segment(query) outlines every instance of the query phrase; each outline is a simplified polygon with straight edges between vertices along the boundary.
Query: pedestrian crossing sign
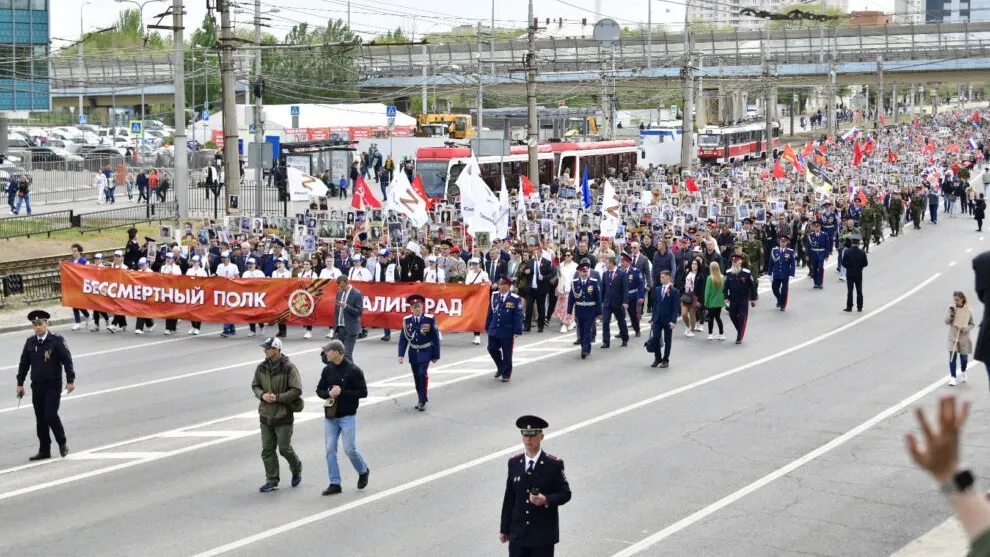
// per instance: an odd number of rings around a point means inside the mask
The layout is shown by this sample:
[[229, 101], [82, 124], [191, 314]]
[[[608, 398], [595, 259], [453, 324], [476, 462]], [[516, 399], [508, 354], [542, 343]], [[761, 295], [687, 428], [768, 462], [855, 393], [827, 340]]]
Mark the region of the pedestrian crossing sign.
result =
[[129, 122], [130, 130], [130, 136], [141, 136], [142, 132], [143, 122], [140, 120], [132, 120]]

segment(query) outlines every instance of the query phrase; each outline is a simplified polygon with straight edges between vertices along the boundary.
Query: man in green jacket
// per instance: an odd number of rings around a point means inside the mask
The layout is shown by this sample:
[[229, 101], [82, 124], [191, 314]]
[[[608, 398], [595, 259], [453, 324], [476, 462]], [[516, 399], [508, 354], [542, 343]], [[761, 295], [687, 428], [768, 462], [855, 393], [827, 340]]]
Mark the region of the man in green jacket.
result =
[[301, 411], [302, 389], [299, 371], [289, 358], [281, 353], [282, 345], [280, 338], [270, 337], [261, 345], [264, 349], [266, 358], [256, 369], [252, 385], [255, 396], [260, 400], [259, 410], [262, 444], [262, 458], [266, 475], [266, 483], [260, 488], [260, 492], [265, 493], [277, 490], [279, 486], [279, 464], [275, 449], [288, 461], [292, 475], [291, 483], [292, 487], [297, 487], [301, 481], [302, 464], [291, 445], [291, 439], [293, 431], [294, 411]]

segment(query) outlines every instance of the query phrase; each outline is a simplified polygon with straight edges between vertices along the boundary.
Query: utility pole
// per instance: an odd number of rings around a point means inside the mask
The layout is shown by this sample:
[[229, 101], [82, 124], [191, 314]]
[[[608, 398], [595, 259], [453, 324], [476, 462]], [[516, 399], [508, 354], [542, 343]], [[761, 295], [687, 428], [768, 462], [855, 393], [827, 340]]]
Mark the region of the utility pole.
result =
[[175, 171], [174, 184], [179, 218], [188, 218], [189, 214], [188, 199], [188, 163], [186, 133], [184, 51], [184, 11], [183, 0], [173, 0], [173, 40], [175, 48], [174, 74], [175, 105], [174, 130], [174, 151]]
[[222, 90], [223, 134], [224, 138], [223, 155], [226, 192], [228, 196], [227, 203], [227, 215], [240, 215], [242, 211], [238, 149], [238, 135], [239, 135], [235, 87], [235, 72], [233, 51], [234, 45], [230, 14], [232, 0], [217, 0], [217, 6], [221, 16], [221, 39], [220, 66]]
[[493, 77], [496, 73], [495, 66], [495, 37], [496, 33], [495, 20], [495, 0], [492, 0], [491, 9], [491, 31], [489, 44], [490, 48], [490, 73]]
[[703, 67], [703, 54], [699, 52], [697, 56], [698, 67], [697, 82], [697, 92], [695, 96], [695, 125], [698, 130], [702, 129], [705, 125], [707, 116], [705, 108], [705, 104], [703, 84], [703, 77], [702, 73]]
[[255, 53], [255, 79], [254, 84], [256, 88], [255, 93], [254, 119], [255, 131], [255, 153], [256, 157], [255, 166], [255, 216], [263, 216], [264, 159], [263, 155], [265, 139], [264, 134], [264, 124], [263, 93], [261, 35], [261, 0], [254, 0], [255, 14], [255, 42], [257, 49]]
[[526, 62], [528, 121], [527, 139], [528, 151], [528, 172], [530, 181], [534, 186], [539, 187], [538, 144], [539, 137], [536, 90], [536, 74], [537, 76], [535, 45], [535, 36], [537, 25], [534, 14], [533, 0], [528, 1], [528, 15], [529, 27], [527, 35], [528, 49], [527, 47]]
[[648, 15], [647, 30], [646, 64], [647, 70], [652, 69], [652, 13], [652, 0], [647, 0]]
[[479, 140], [479, 151], [480, 149], [480, 141], [483, 125], [483, 74], [482, 47], [482, 22], [478, 20], [477, 27], [477, 38], [478, 58], [477, 75], [478, 79], [477, 98], [476, 102], [477, 110], [477, 115], [476, 136]]
[[792, 87], [791, 94], [791, 99], [789, 112], [790, 114], [790, 137], [794, 137], [795, 119], [795, 113], [798, 97], [796, 90]]
[[877, 122], [879, 126], [880, 121], [883, 116], [885, 107], [884, 97], [885, 93], [883, 67], [883, 59], [882, 55], [877, 55], [877, 65], [879, 81], [879, 87], [877, 93], [877, 105], [876, 109], [877, 113]]
[[836, 135], [837, 129], [835, 99], [837, 94], [836, 79], [836, 62], [834, 57], [830, 52], [829, 67], [829, 80], [827, 90], [827, 112], [826, 116], [827, 124], [827, 135], [832, 136]]
[[728, 120], [725, 115], [725, 94], [723, 89], [724, 69], [724, 63], [720, 58], [719, 63], [718, 97], [718, 117], [716, 120], [720, 125]]
[[428, 67], [431, 62], [429, 55], [429, 46], [425, 44], [422, 47], [423, 62], [422, 73], [421, 97], [422, 99], [421, 113], [425, 114], [429, 112], [428, 107]]
[[693, 86], [692, 63], [690, 52], [690, 43], [687, 11], [685, 13], [685, 19], [683, 43], [683, 49], [684, 63], [681, 76], [682, 82], [682, 140], [680, 164], [682, 173], [690, 173], [692, 160], [693, 134], [692, 116], [693, 108]]

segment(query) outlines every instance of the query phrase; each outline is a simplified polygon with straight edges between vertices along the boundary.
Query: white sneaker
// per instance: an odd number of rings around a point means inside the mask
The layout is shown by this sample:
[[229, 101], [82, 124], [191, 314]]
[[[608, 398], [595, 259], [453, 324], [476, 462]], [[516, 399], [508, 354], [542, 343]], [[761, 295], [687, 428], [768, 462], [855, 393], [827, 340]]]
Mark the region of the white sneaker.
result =
[[191, 328], [187, 333], [187, 335], [194, 335], [196, 330], [195, 328]]
[[77, 331], [81, 329], [82, 329], [83, 326], [82, 323], [77, 323], [73, 325], [71, 329], [73, 331]]
[[699, 332], [703, 332], [704, 329], [702, 325], [699, 324], [695, 326], [694, 331]]
[[707, 334], [707, 340], [713, 340], [715, 338], [713, 334], [709, 334], [708, 336]]
[[98, 332], [99, 330], [99, 325], [94, 324], [88, 329], [92, 332]]
[[717, 336], [717, 340], [722, 341], [724, 341], [726, 338], [724, 334], [720, 334]]
[[247, 336], [249, 337], [253, 337], [256, 336], [256, 332], [252, 331], [250, 331]]
[[333, 331], [329, 332], [325, 335], [325, 338], [330, 339], [334, 338], [333, 337]]
[[310, 339], [312, 338], [312, 334], [310, 331], [306, 331], [303, 336], [304, 339]]
[[139, 335], [143, 335], [144, 333], [144, 331], [140, 329], [136, 329], [134, 332], [134, 334]]
[[172, 331], [166, 329], [163, 334], [165, 335], [163, 336], [170, 336], [172, 333]]
[[200, 330], [199, 328], [195, 328], [194, 330], [193, 328], [193, 333], [191, 333], [195, 336], [200, 334]]
[[146, 332], [150, 332], [149, 333], [154, 331], [156, 327], [154, 324], [152, 325], [146, 329]]
[[948, 386], [955, 386], [957, 385], [956, 378], [952, 377], [950, 377], [948, 382]]
[[567, 331], [567, 325], [562, 325], [560, 331], [562, 333], [566, 333]]
[[696, 336], [694, 332], [690, 331], [689, 330], [685, 336], [689, 338], [692, 338]]
[[967, 374], [964, 370], [960, 374], [960, 378], [961, 382], [965, 383], [968, 381]]
[[475, 345], [480, 345], [480, 337], [474, 337], [472, 343]]
[[844, 282], [846, 281], [846, 278], [844, 276], [840, 276], [838, 279], [839, 281]]
[[683, 334], [686, 337], [688, 337], [692, 335], [691, 330], [686, 328]]
[[117, 332], [118, 328], [114, 325], [109, 325], [106, 330], [111, 333], [113, 333]]
[[568, 330], [568, 331], [572, 331], [576, 328], [576, 324], [577, 323], [573, 322], [569, 325]]

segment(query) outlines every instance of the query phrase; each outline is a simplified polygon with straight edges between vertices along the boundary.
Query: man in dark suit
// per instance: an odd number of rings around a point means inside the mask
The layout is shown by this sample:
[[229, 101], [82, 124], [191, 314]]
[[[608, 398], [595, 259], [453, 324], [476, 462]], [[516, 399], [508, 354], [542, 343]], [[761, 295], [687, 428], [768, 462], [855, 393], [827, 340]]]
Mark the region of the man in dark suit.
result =
[[656, 349], [654, 353], [654, 361], [650, 367], [669, 367], [669, 357], [671, 349], [672, 334], [677, 322], [680, 304], [679, 300], [680, 296], [679, 291], [671, 284], [671, 271], [664, 270], [659, 274], [660, 284], [656, 288], [654, 305], [651, 320], [651, 335], [656, 341]]
[[973, 356], [974, 360], [990, 364], [990, 251], [985, 251], [973, 259], [972, 265], [975, 277], [975, 289], [978, 297], [984, 305], [983, 318], [981, 322]]
[[862, 291], [863, 269], [868, 266], [868, 261], [866, 253], [859, 246], [861, 238], [858, 234], [851, 237], [851, 247], [846, 249], [842, 257], [842, 264], [846, 271], [847, 296], [846, 301], [846, 306], [843, 311], [848, 312], [852, 312], [853, 296], [853, 291], [854, 285], [856, 290], [856, 304], [858, 313], [862, 311], [864, 301]]
[[508, 276], [508, 263], [502, 259], [498, 248], [493, 247], [489, 252], [484, 262], [484, 269], [487, 273], [493, 289], [495, 288], [501, 278]]
[[616, 266], [615, 257], [607, 256], [606, 261], [607, 268], [601, 280], [602, 292], [602, 323], [603, 339], [602, 350], [610, 347], [611, 334], [610, 329], [610, 322], [613, 315], [618, 323], [619, 335], [623, 348], [628, 345], [629, 336], [625, 316], [626, 295], [628, 288], [628, 280], [627, 273]]
[[335, 326], [335, 335], [344, 345], [345, 349], [344, 353], [345, 357], [353, 362], [353, 350], [358, 336], [361, 332], [361, 316], [363, 312], [363, 294], [351, 285], [347, 277], [342, 275], [336, 279], [338, 288], [336, 298], [334, 322]]
[[547, 295], [551, 288], [550, 284], [555, 272], [552, 262], [542, 256], [542, 248], [537, 247], [533, 251], [533, 257], [520, 272], [529, 288], [526, 294], [525, 323], [524, 332], [529, 332], [531, 328], [534, 305], [537, 311], [537, 324], [538, 332], [543, 332], [546, 319], [546, 303]]
[[523, 437], [524, 452], [508, 459], [508, 472], [501, 514], [499, 539], [501, 543], [509, 542], [509, 557], [553, 557], [555, 544], [559, 542], [559, 521], [558, 508], [568, 502], [572, 495], [564, 471], [564, 463], [561, 459], [542, 451], [543, 430], [550, 425], [544, 420], [535, 416], [522, 416], [515, 422]]

